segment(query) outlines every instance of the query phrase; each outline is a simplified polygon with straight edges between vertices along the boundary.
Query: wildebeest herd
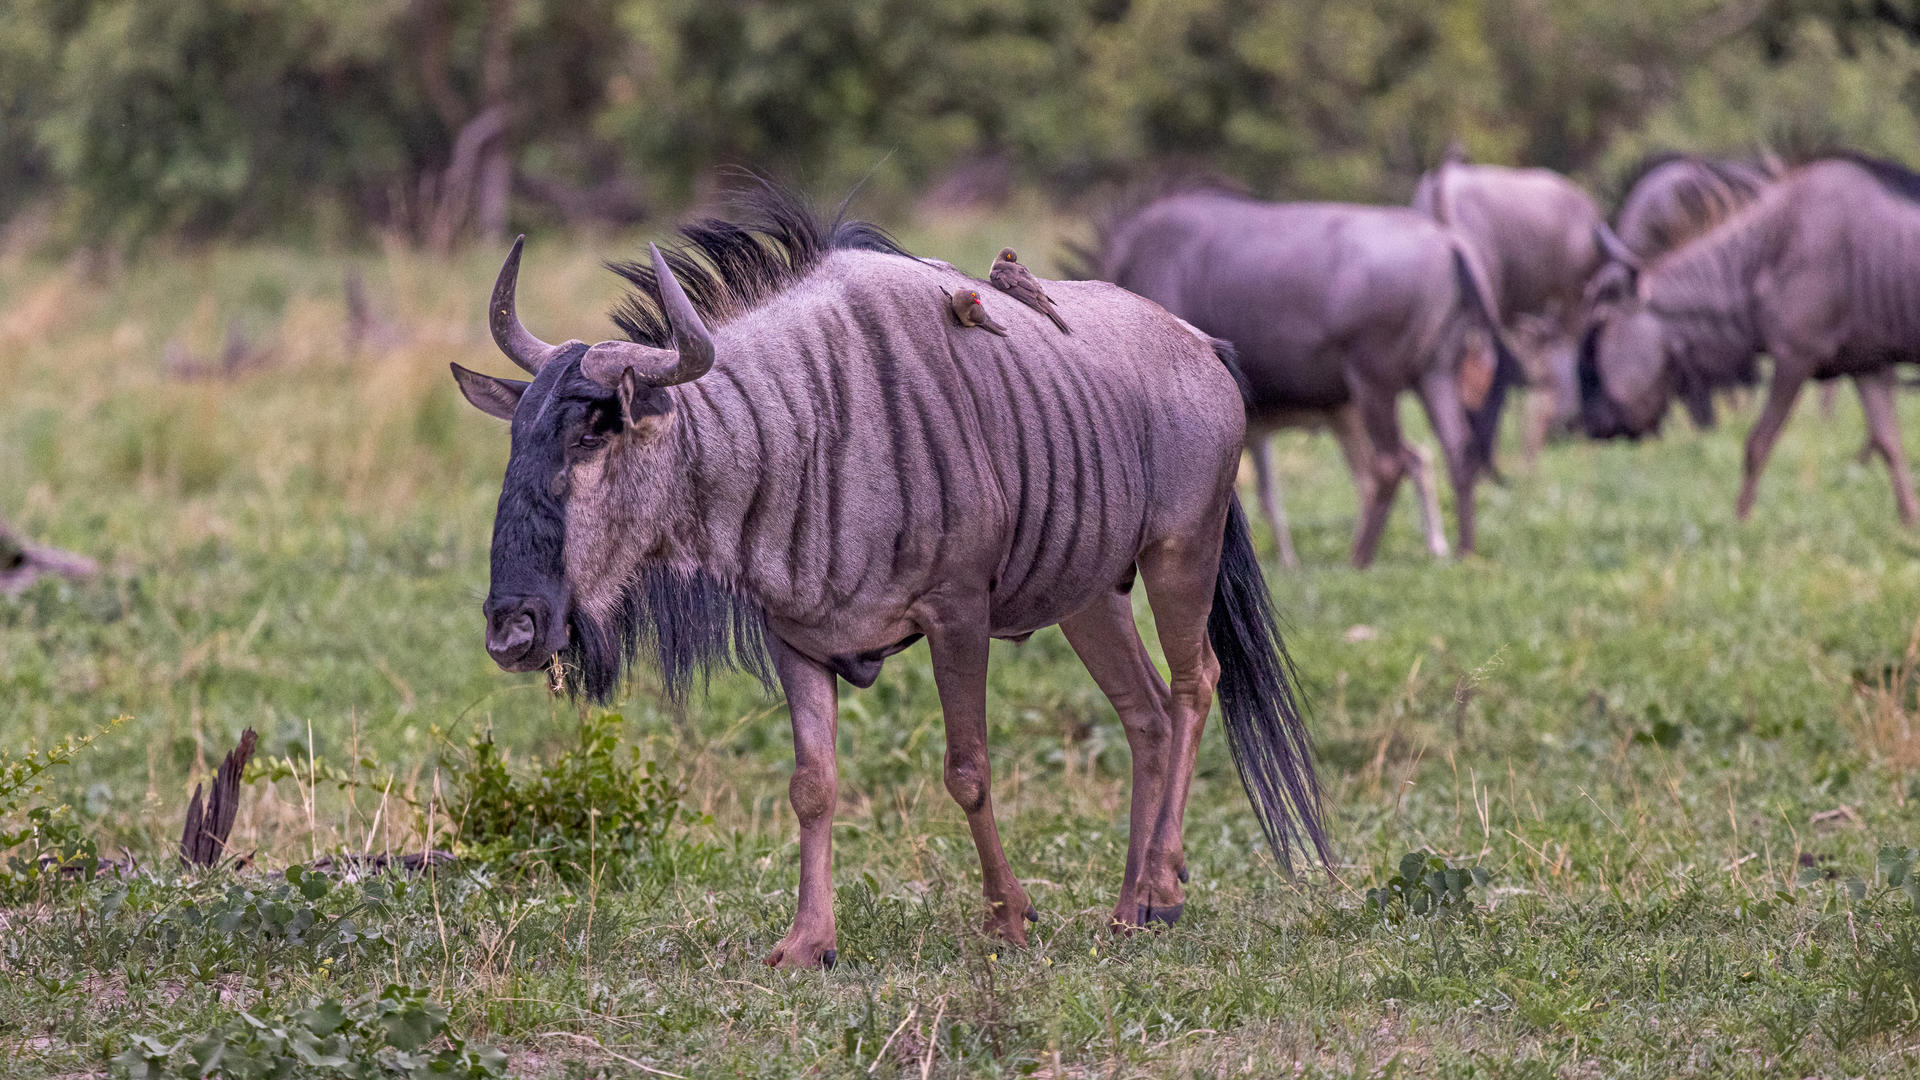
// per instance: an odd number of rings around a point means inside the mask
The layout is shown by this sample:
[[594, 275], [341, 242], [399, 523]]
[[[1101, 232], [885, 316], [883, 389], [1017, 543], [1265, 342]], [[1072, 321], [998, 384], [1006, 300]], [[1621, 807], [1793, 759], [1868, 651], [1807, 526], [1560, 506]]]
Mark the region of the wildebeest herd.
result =
[[[831, 966], [837, 954], [831, 880], [838, 683], [871, 686], [887, 657], [926, 639], [946, 727], [945, 785], [964, 812], [981, 861], [989, 931], [1019, 943], [1036, 914], [1002, 851], [993, 815], [985, 704], [988, 644], [1058, 625], [1122, 720], [1133, 760], [1127, 859], [1112, 917], [1120, 932], [1179, 918], [1188, 874], [1181, 830], [1203, 724], [1217, 691], [1232, 756], [1275, 857], [1328, 856], [1309, 738], [1234, 478], [1246, 446], [1284, 564], [1296, 563], [1265, 442], [1276, 427], [1323, 425], [1334, 429], [1361, 498], [1352, 561], [1372, 561], [1401, 478], [1413, 478], [1433, 553], [1448, 553], [1428, 460], [1400, 431], [1398, 397], [1412, 390], [1435, 432], [1456, 498], [1458, 551], [1475, 549], [1474, 484], [1491, 470], [1504, 398], [1527, 387], [1526, 453], [1559, 429], [1635, 438], [1655, 431], [1674, 398], [1707, 425], [1718, 391], [1757, 383], [1761, 354], [1774, 361], [1765, 403], [1749, 440], [1737, 513], [1750, 511], [1759, 472], [1803, 383], [1852, 376], [1906, 523], [1918, 513], [1895, 423], [1895, 365], [1920, 360], [1920, 177], [1888, 162], [1837, 154], [1795, 165], [1666, 156], [1641, 169], [1610, 224], [1582, 189], [1552, 172], [1444, 163], [1421, 179], [1413, 207], [1261, 202], [1214, 186], [1167, 189], [1109, 217], [1083, 258], [1089, 280], [1033, 281], [1006, 250], [987, 281], [909, 253], [874, 225], [819, 217], [770, 184], [752, 194], [740, 221], [700, 221], [648, 261], [615, 266], [634, 291], [614, 316], [624, 340], [546, 344], [521, 325], [513, 302], [522, 246], [516, 243], [493, 289], [492, 337], [530, 382], [453, 370], [469, 401], [511, 425], [511, 449], [494, 526], [485, 647], [507, 671], [547, 669], [571, 691], [604, 701], [644, 651], [676, 699], [716, 668], [738, 667], [785, 691], [796, 749], [790, 796], [801, 832], [798, 913], [769, 964]], [[1137, 631], [1130, 596], [1142, 584], [1169, 673], [1163, 680]]]

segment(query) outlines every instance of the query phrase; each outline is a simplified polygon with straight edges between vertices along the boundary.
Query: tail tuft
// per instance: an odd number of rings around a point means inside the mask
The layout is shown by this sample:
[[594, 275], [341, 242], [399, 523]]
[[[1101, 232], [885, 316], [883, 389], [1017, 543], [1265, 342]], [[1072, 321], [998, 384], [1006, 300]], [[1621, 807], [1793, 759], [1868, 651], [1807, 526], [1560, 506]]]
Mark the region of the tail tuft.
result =
[[1331, 865], [1332, 859], [1322, 820], [1320, 787], [1314, 770], [1311, 737], [1293, 694], [1293, 666], [1281, 638], [1273, 605], [1253, 546], [1246, 517], [1237, 499], [1230, 501], [1207, 635], [1220, 665], [1218, 691], [1224, 727], [1235, 764], [1264, 835], [1281, 867], [1291, 875], [1294, 851], [1310, 845], [1322, 863]]

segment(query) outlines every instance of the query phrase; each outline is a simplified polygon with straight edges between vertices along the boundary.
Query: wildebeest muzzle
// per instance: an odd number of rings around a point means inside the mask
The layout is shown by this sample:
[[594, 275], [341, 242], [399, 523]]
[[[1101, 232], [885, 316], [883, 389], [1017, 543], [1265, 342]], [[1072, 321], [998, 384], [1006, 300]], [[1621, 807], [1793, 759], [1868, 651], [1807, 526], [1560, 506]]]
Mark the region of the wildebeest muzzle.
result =
[[484, 606], [486, 621], [486, 648], [491, 658], [503, 669], [510, 672], [527, 672], [541, 667], [549, 657], [565, 648], [568, 640], [567, 620], [563, 605], [556, 605], [547, 598], [538, 596], [490, 597]]

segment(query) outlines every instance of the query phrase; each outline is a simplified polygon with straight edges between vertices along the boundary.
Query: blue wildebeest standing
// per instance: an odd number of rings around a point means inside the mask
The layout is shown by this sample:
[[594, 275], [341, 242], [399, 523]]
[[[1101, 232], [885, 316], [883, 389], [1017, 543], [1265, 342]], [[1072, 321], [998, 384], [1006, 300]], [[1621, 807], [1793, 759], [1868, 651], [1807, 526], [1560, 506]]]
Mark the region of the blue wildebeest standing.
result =
[[[1623, 185], [1626, 191], [1616, 215], [1612, 231], [1599, 234], [1611, 258], [1588, 287], [1588, 326], [1613, 314], [1622, 303], [1631, 303], [1639, 270], [1708, 232], [1757, 198], [1782, 172], [1780, 164], [1769, 156], [1756, 161], [1715, 158], [1692, 154], [1666, 153], [1646, 157], [1630, 171]], [[1716, 392], [1741, 394], [1758, 382], [1757, 366], [1751, 363], [1716, 374], [1715, 381], [1691, 380], [1679, 387], [1681, 400], [1696, 428], [1711, 428], [1715, 421], [1714, 396]]]
[[[1401, 437], [1396, 405], [1401, 391], [1415, 390], [1442, 446], [1456, 498], [1460, 551], [1470, 553], [1475, 541], [1472, 487], [1490, 461], [1499, 412], [1507, 388], [1523, 380], [1518, 364], [1506, 347], [1484, 277], [1462, 239], [1412, 209], [1319, 203], [1266, 203], [1218, 190], [1193, 190], [1161, 197], [1103, 227], [1096, 273], [1159, 303], [1207, 332], [1232, 341], [1249, 386], [1249, 440], [1264, 509], [1286, 555], [1290, 550], [1266, 443], [1273, 428], [1319, 423], [1332, 425], [1342, 441], [1362, 502], [1352, 553], [1356, 567], [1371, 563], [1400, 479], [1411, 470], [1420, 484], [1425, 463]], [[1459, 366], [1475, 329], [1490, 335], [1499, 361], [1478, 408], [1469, 411], [1460, 399]], [[1436, 499], [1427, 498], [1429, 547], [1442, 555]]]
[[1899, 435], [1895, 406], [1895, 365], [1920, 362], [1920, 177], [1898, 165], [1863, 157], [1833, 156], [1797, 167], [1708, 233], [1648, 264], [1637, 274], [1632, 294], [1611, 308], [1586, 334], [1579, 362], [1585, 427], [1594, 437], [1638, 437], [1656, 430], [1671, 399], [1691, 387], [1719, 385], [1752, 367], [1757, 353], [1770, 353], [1774, 364], [1764, 406], [1748, 438], [1736, 515], [1743, 521], [1751, 512], [1761, 471], [1806, 381], [1851, 376], [1865, 412], [1870, 442], [1889, 466], [1901, 522], [1915, 525], [1920, 513]]
[[[617, 268], [637, 289], [616, 320], [631, 340], [547, 345], [525, 331], [514, 312], [518, 243], [495, 285], [490, 319], [497, 344], [534, 377], [529, 384], [454, 370], [470, 402], [511, 424], [512, 446], [496, 518], [486, 612], [488, 653], [507, 671], [533, 671], [557, 654], [582, 692], [604, 700], [641, 647], [654, 651], [671, 693], [716, 664], [774, 673], [787, 695], [797, 756], [789, 794], [802, 831], [799, 900], [793, 928], [767, 959], [780, 966], [831, 965], [836, 955], [830, 860], [838, 681], [870, 686], [886, 657], [926, 637], [947, 729], [945, 785], [964, 811], [982, 863], [988, 930], [1020, 943], [1033, 911], [1000, 846], [991, 804], [985, 702], [988, 643], [1059, 624], [1123, 721], [1134, 763], [1128, 858], [1113, 921], [1118, 929], [1178, 918], [1187, 871], [1181, 828], [1202, 726], [1217, 686], [1230, 745], [1263, 829], [1283, 864], [1304, 841], [1326, 858], [1307, 731], [1295, 708], [1269, 598], [1232, 487], [1245, 422], [1241, 397], [1223, 347], [1150, 303], [1105, 283], [1049, 285], [1076, 332], [1063, 336], [1040, 314], [1010, 300], [993, 306], [1008, 338], [960, 327], [943, 295], [965, 287], [999, 295], [951, 268], [909, 258], [871, 225], [822, 222], [770, 188], [752, 226], [710, 221], [687, 228], [682, 249]], [[1152, 605], [1171, 680], [1163, 683], [1136, 630], [1128, 594], [1137, 573]]]
[[1412, 206], [1461, 235], [1478, 256], [1510, 343], [1515, 346], [1531, 388], [1526, 401], [1523, 446], [1528, 460], [1535, 459], [1551, 428], [1576, 421], [1579, 407], [1573, 360], [1585, 313], [1584, 300], [1590, 279], [1608, 259], [1602, 240], [1608, 228], [1594, 200], [1576, 184], [1552, 170], [1468, 164], [1450, 159], [1421, 177]]

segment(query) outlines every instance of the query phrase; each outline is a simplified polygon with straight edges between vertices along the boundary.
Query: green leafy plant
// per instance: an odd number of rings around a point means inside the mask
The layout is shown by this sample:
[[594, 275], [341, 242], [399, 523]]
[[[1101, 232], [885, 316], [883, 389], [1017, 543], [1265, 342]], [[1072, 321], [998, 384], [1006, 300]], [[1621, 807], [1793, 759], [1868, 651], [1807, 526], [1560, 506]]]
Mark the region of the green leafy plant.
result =
[[468, 858], [523, 867], [542, 865], [561, 878], [580, 881], [597, 872], [622, 873], [643, 865], [674, 864], [689, 848], [675, 836], [678, 827], [701, 819], [683, 806], [684, 785], [661, 774], [654, 762], [642, 760], [639, 747], [621, 742], [622, 717], [612, 713], [582, 720], [579, 743], [527, 780], [515, 779], [491, 737], [473, 742], [470, 759], [455, 770], [461, 810], [458, 824], [461, 853]]
[[348, 1080], [383, 1078], [483, 1078], [505, 1076], [506, 1056], [494, 1047], [470, 1044], [449, 1028], [447, 1008], [417, 988], [397, 984], [347, 1003], [335, 998], [315, 999], [305, 1008], [286, 1014], [244, 1012], [210, 1032], [165, 1040], [140, 1033], [112, 1063], [134, 1080], [215, 1077], [238, 1079], [308, 1077]]
[[46, 792], [40, 780], [48, 771], [67, 764], [128, 719], [123, 716], [92, 732], [69, 736], [40, 751], [31, 749], [17, 755], [0, 748], [0, 850], [6, 857], [0, 868], [0, 894], [16, 896], [69, 873], [90, 878], [99, 863], [93, 839], [85, 834], [66, 804], [32, 804]]
[[387, 910], [414, 886], [401, 877], [377, 877], [353, 886], [339, 884], [325, 874], [296, 865], [288, 868], [282, 878], [266, 880], [234, 879], [215, 896], [186, 898], [154, 917], [146, 933], [170, 952], [188, 943], [217, 941], [260, 963], [290, 949], [302, 949], [323, 956], [352, 956], [380, 944], [392, 945], [391, 937], [382, 927]]
[[1888, 887], [1903, 890], [1914, 905], [1920, 908], [1920, 872], [1916, 872], [1916, 862], [1920, 860], [1920, 849], [1895, 845], [1882, 845], [1878, 850], [1876, 868]]
[[1379, 886], [1368, 890], [1366, 902], [1369, 908], [1391, 919], [1403, 918], [1408, 914], [1419, 916], [1439, 916], [1459, 913], [1472, 908], [1471, 889], [1486, 886], [1492, 875], [1481, 866], [1456, 867], [1434, 854], [1408, 853], [1401, 858], [1397, 873]]

